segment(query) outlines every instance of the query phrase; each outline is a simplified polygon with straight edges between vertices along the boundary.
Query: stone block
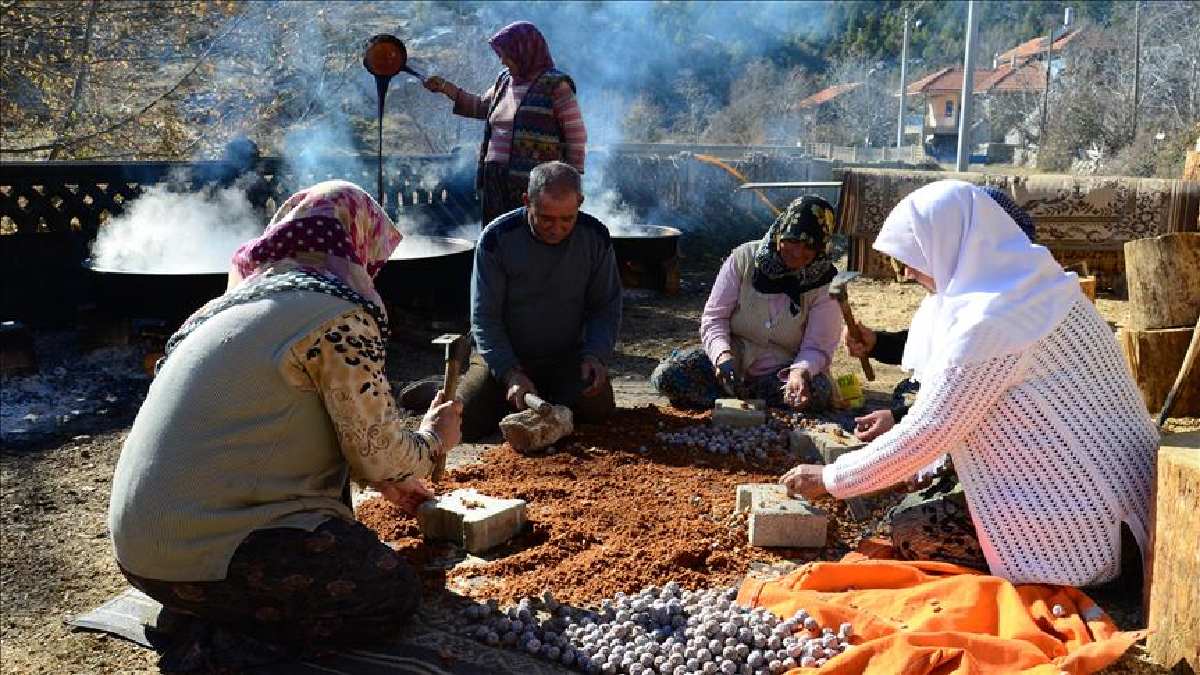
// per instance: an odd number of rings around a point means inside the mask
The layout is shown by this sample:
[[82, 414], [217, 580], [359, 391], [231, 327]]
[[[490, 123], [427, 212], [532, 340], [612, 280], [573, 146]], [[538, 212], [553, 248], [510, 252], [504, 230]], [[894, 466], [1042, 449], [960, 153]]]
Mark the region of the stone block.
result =
[[574, 430], [572, 410], [562, 405], [552, 405], [547, 413], [539, 413], [531, 408], [504, 416], [499, 425], [503, 437], [517, 451], [523, 451], [542, 449], [571, 434]]
[[503, 543], [519, 533], [526, 521], [526, 501], [518, 499], [499, 499], [480, 494], [473, 489], [460, 489], [424, 502], [418, 512], [418, 523], [425, 539], [449, 541], [461, 545], [470, 553], [482, 553]]
[[740, 399], [717, 399], [714, 406], [712, 418], [712, 423], [717, 426], [736, 427], [747, 427], [765, 424], [767, 416], [765, 401], [761, 399], [744, 400]]
[[749, 510], [749, 542], [752, 546], [804, 548], [811, 547], [824, 547], [826, 540], [829, 517], [824, 511], [813, 506], [803, 499], [788, 497], [785, 486], [774, 484], [750, 484], [738, 486], [738, 511]]

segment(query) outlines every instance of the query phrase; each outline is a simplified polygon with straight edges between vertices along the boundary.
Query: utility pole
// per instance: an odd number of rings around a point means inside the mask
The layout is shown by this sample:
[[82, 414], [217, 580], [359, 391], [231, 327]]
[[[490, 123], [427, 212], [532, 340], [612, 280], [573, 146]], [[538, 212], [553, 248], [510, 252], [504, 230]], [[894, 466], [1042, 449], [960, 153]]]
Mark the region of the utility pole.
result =
[[975, 10], [976, 0], [968, 0], [963, 73], [963, 81], [960, 102], [960, 111], [957, 144], [957, 152], [956, 171], [963, 172], [968, 171], [971, 146], [969, 128], [971, 123], [973, 104], [973, 83], [974, 53], [977, 15]]
[[1135, 13], [1135, 45], [1134, 80], [1132, 122], [1131, 141], [1136, 138], [1138, 123], [1139, 104], [1140, 94], [1140, 49], [1141, 45], [1140, 24], [1140, 1], [1135, 1], [1134, 5]]
[[1045, 147], [1045, 142], [1047, 130], [1048, 110], [1048, 94], [1050, 86], [1051, 72], [1052, 50], [1054, 32], [1053, 27], [1047, 33], [1047, 39], [1045, 54], [1045, 81], [1042, 104], [1041, 117], [1038, 140], [1039, 154]]
[[909, 39], [909, 28], [910, 22], [909, 9], [904, 8], [904, 23], [899, 89], [899, 104], [897, 124], [896, 147], [899, 151], [903, 146], [903, 141], [905, 121], [906, 95], [906, 76], [907, 54]]

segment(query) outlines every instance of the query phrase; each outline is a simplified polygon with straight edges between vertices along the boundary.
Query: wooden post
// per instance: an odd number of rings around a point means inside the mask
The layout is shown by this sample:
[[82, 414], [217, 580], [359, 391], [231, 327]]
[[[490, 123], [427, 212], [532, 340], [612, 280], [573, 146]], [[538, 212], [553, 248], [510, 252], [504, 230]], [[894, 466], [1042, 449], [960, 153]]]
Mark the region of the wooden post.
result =
[[1200, 671], [1200, 557], [1196, 545], [1200, 538], [1200, 432], [1164, 435], [1157, 457], [1157, 477], [1152, 504], [1146, 601], [1148, 624], [1151, 631], [1146, 647], [1154, 661], [1172, 670], [1182, 662], [1188, 663], [1193, 671]]
[[1194, 326], [1200, 314], [1200, 251], [1200, 232], [1182, 232], [1126, 242], [1124, 246], [1126, 277], [1128, 285], [1130, 318], [1128, 328], [1140, 330]]
[[[1150, 412], [1156, 413], [1161, 409], [1174, 384], [1191, 342], [1194, 328], [1190, 327], [1144, 330], [1121, 329], [1117, 337], [1136, 383]], [[1173, 407], [1173, 415], [1183, 417], [1200, 415], [1200, 380], [1192, 377], [1193, 381], [1181, 383]]]

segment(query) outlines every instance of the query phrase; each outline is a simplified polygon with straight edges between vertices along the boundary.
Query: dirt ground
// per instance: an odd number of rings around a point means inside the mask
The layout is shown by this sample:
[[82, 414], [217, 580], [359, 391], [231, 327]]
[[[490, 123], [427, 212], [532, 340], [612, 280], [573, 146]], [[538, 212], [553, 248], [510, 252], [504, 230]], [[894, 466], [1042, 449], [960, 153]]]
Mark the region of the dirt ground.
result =
[[[71, 632], [62, 622], [70, 616], [97, 605], [126, 587], [112, 559], [105, 522], [111, 477], [128, 425], [128, 417], [113, 422], [109, 428], [16, 450], [5, 448], [0, 459], [2, 530], [0, 597], [3, 613], [0, 670], [6, 673], [115, 672], [154, 670], [155, 654], [123, 641], [97, 634]], [[697, 342], [697, 322], [715, 266], [714, 261], [692, 261], [685, 266], [683, 292], [673, 298], [636, 290], [628, 293], [619, 353], [613, 365], [613, 377], [646, 378], [656, 362], [674, 348]], [[851, 285], [851, 301], [858, 318], [868, 326], [885, 329], [905, 327], [922, 294], [915, 286], [863, 280]], [[430, 346], [399, 345], [390, 356], [399, 380], [414, 380], [437, 373], [439, 356]], [[877, 381], [868, 386], [870, 396], [884, 401], [900, 374], [897, 368], [879, 364]], [[1114, 673], [1163, 672], [1133, 652], [1108, 671]], [[1115, 324], [1123, 323], [1126, 303], [1101, 299], [1098, 304], [1105, 317]], [[857, 372], [857, 363], [840, 352], [834, 372]], [[1196, 420], [1180, 420], [1176, 424], [1181, 430], [1199, 426]]]

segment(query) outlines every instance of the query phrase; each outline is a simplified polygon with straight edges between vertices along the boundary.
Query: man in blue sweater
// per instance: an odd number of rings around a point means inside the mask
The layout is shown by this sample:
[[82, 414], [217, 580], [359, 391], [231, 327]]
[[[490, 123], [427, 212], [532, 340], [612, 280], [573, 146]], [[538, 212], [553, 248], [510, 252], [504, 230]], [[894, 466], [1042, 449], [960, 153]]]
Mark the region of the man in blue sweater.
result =
[[499, 420], [510, 411], [525, 409], [524, 394], [530, 391], [549, 401], [570, 406], [579, 422], [598, 422], [616, 408], [607, 369], [619, 331], [622, 304], [621, 285], [608, 230], [599, 220], [578, 210], [583, 202], [580, 174], [567, 163], [549, 162], [532, 169], [524, 207], [500, 216], [485, 228], [476, 247], [471, 292], [471, 316], [476, 346], [487, 367], [470, 369], [459, 388], [464, 405], [462, 431], [465, 440], [475, 440], [496, 430]]

